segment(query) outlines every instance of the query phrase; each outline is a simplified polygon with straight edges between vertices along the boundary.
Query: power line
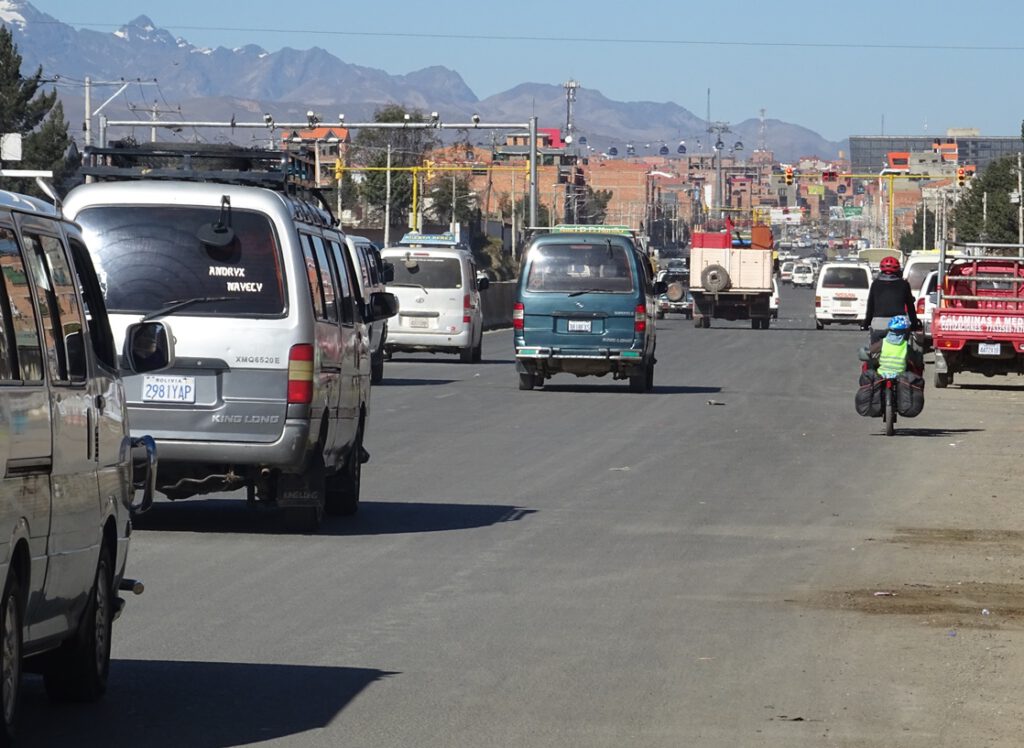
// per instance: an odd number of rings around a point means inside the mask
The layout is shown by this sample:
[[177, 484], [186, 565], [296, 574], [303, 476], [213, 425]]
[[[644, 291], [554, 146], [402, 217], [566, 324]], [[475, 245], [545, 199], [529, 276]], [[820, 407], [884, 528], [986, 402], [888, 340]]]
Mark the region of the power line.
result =
[[[262, 33], [375, 38], [400, 38], [434, 40], [537, 42], [654, 46], [695, 46], [810, 49], [858, 49], [912, 51], [1023, 52], [1024, 46], [999, 45], [929, 44], [897, 43], [767, 41], [740, 40], [666, 39], [606, 37], [468, 34], [389, 31], [332, 30], [295, 28], [287, 29], [277, 28], [175, 25], [176, 30], [185, 31]], [[111, 24], [71, 21], [33, 21], [33, 24], [73, 25], [82, 28], [122, 28], [125, 24]]]

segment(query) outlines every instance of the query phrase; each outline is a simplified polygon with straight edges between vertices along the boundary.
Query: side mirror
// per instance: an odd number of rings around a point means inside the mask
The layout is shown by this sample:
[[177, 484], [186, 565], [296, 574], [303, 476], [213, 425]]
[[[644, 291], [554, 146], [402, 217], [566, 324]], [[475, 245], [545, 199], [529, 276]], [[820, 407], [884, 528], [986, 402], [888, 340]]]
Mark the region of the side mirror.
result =
[[384, 261], [381, 274], [382, 280], [385, 284], [392, 283], [394, 280], [394, 271], [395, 273], [394, 265], [390, 262]]
[[371, 294], [370, 298], [366, 306], [366, 322], [373, 322], [389, 318], [395, 316], [398, 312], [399, 305], [397, 297], [394, 294], [386, 292], [376, 292]]
[[487, 276], [482, 276], [477, 279], [478, 290], [482, 291], [488, 289], [490, 285], [490, 280]]
[[133, 373], [143, 373], [157, 371], [174, 365], [173, 337], [169, 326], [164, 322], [149, 321], [130, 325], [127, 329], [122, 357], [123, 366]]
[[657, 281], [653, 284], [654, 288], [654, 294], [659, 295], [663, 294], [667, 292], [668, 286], [667, 281], [661, 280]]

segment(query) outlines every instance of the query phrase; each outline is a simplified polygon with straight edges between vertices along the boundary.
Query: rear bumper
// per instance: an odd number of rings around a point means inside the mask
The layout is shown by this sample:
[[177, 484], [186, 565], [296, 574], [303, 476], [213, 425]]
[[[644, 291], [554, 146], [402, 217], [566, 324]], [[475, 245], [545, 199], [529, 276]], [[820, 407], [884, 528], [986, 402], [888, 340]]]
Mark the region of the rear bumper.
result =
[[472, 331], [468, 328], [456, 333], [436, 332], [415, 332], [399, 329], [389, 328], [385, 347], [390, 350], [407, 351], [432, 351], [455, 350], [472, 346]]
[[275, 441], [266, 443], [226, 441], [209, 441], [157, 438], [157, 453], [159, 457], [158, 477], [172, 471], [174, 463], [184, 463], [190, 466], [199, 465], [223, 466], [228, 465], [269, 467], [285, 470], [299, 470], [303, 468], [307, 453], [310, 429], [309, 421], [291, 421], [286, 423], [280, 435]]
[[574, 374], [578, 376], [601, 375], [612, 373], [617, 378], [623, 378], [641, 373], [651, 362], [640, 349], [614, 350], [610, 349], [566, 350], [560, 348], [523, 346], [516, 349], [516, 367], [519, 372], [547, 375], [561, 372]]

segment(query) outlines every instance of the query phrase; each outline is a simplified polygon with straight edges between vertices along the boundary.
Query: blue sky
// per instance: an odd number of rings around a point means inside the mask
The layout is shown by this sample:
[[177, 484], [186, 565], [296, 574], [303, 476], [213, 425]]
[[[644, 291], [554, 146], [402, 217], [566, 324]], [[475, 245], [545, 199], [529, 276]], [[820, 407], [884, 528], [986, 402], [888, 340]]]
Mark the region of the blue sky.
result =
[[[969, 3], [938, 0], [927, 2], [860, 0], [848, 3], [810, 2], [769, 3], [744, 0], [722, 3], [587, 0], [576, 4], [516, 0], [506, 3], [463, 3], [452, 0], [320, 3], [188, 0], [105, 0], [100, 4], [75, 0], [29, 0], [37, 9], [77, 28], [110, 31], [144, 13], [160, 27], [199, 46], [240, 46], [251, 42], [267, 49], [322, 47], [344, 61], [401, 75], [435, 64], [456, 70], [480, 99], [525, 82], [559, 83], [572, 78], [588, 88], [620, 101], [672, 101], [703, 117], [710, 87], [712, 119], [735, 123], [766, 112], [768, 118], [801, 124], [833, 141], [859, 134], [943, 134], [950, 127], [975, 127], [985, 135], [1019, 135], [1024, 103], [1020, 95], [1024, 66], [1024, 2], [981, 0]], [[315, 9], [315, 15], [289, 12], [300, 7]]]

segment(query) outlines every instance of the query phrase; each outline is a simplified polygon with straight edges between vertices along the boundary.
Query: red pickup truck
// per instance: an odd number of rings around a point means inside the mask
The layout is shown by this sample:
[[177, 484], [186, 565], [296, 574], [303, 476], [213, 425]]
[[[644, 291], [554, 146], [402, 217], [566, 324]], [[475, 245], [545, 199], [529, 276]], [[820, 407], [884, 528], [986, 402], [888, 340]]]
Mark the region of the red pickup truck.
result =
[[941, 388], [951, 384], [957, 372], [975, 372], [989, 376], [1024, 373], [1024, 245], [965, 244], [953, 246], [959, 251], [946, 253], [939, 265], [939, 296], [932, 320], [933, 345], [935, 352], [935, 387]]

